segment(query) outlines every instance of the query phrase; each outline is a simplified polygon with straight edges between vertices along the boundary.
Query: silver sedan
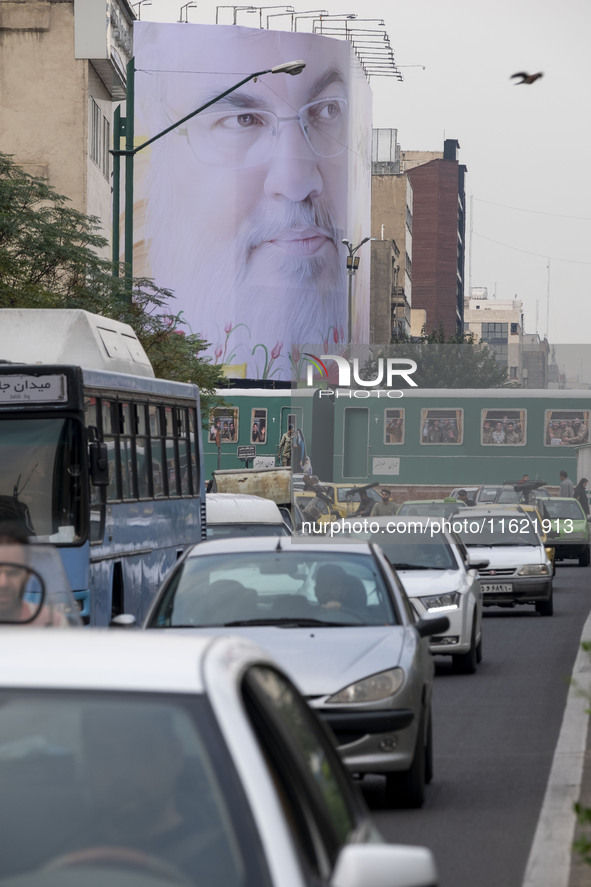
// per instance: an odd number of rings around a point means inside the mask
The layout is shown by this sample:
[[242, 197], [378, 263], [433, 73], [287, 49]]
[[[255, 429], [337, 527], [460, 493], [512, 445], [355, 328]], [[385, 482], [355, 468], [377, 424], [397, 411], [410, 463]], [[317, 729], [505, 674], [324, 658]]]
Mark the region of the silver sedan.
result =
[[385, 773], [387, 801], [397, 805], [421, 806], [425, 797], [425, 785], [433, 776], [431, 701], [434, 669], [428, 638], [448, 628], [448, 618], [418, 619], [402, 586], [378, 546], [367, 544], [325, 544], [294, 537], [204, 542], [196, 546], [177, 564], [158, 594], [143, 627], [174, 632], [226, 634], [230, 631], [252, 639], [268, 650], [293, 678], [311, 705], [333, 730], [341, 756], [349, 771], [356, 774]]
[[444, 614], [449, 617], [449, 629], [431, 637], [431, 650], [434, 654], [451, 656], [455, 671], [472, 674], [476, 672], [478, 663], [482, 660], [482, 618], [483, 598], [478, 570], [488, 566], [488, 559], [472, 561], [465, 546], [446, 519], [401, 517], [371, 519], [374, 531], [370, 538], [381, 545], [388, 560], [395, 569], [419, 616], [424, 618]]

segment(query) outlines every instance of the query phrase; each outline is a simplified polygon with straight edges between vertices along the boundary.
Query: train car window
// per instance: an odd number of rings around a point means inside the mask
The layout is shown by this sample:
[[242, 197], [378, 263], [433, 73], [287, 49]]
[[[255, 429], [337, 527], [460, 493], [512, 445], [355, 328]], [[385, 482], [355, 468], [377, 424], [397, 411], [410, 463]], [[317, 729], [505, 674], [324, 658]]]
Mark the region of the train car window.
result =
[[421, 409], [421, 445], [460, 445], [463, 441], [463, 409]]
[[383, 442], [388, 445], [395, 444], [403, 444], [405, 435], [404, 416], [404, 409], [393, 409], [389, 408], [384, 410], [383, 427], [383, 431], [384, 437]]
[[250, 442], [254, 444], [263, 444], [266, 442], [267, 426], [267, 409], [261, 408], [253, 408], [251, 411], [251, 423]]
[[527, 414], [525, 409], [486, 409], [481, 411], [481, 445], [486, 446], [525, 446], [527, 438]]
[[546, 410], [544, 420], [544, 446], [574, 446], [589, 443], [589, 422], [590, 410]]

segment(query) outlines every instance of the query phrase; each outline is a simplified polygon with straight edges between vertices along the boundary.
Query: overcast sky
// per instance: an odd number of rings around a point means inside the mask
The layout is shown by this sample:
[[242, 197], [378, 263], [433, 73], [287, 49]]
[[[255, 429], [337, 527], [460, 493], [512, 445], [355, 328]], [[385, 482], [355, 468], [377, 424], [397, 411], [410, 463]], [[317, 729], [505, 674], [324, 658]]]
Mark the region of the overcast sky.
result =
[[[460, 141], [459, 161], [467, 166], [466, 190], [468, 202], [466, 285], [487, 287], [489, 298], [523, 300], [526, 331], [547, 335], [551, 343], [591, 343], [591, 51], [591, 3], [587, 0], [499, 0], [486, 4], [471, 0], [370, 0], [303, 2], [291, 4], [300, 12], [322, 8], [335, 15], [355, 13], [362, 19], [382, 18], [404, 80], [372, 76], [374, 127], [396, 128], [401, 149], [442, 150], [444, 137]], [[196, 6], [182, 10], [190, 23], [216, 23], [232, 24], [234, 7], [217, 5], [213, 0], [196, 0]], [[178, 22], [183, 0], [153, 0], [139, 9], [142, 21]], [[262, 7], [263, 24], [282, 30], [290, 29], [290, 16], [275, 16], [282, 8], [277, 3]], [[516, 85], [510, 74], [520, 71], [545, 73], [534, 85]], [[237, 24], [258, 28], [261, 14], [237, 10]], [[306, 20], [298, 21], [298, 30], [306, 30]], [[366, 21], [361, 27], [378, 27]]]

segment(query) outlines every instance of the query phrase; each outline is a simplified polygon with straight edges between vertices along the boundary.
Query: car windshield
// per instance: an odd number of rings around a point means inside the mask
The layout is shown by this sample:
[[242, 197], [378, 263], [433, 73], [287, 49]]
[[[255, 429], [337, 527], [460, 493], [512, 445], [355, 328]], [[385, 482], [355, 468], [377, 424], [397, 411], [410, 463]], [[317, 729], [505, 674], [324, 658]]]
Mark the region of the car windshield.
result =
[[398, 515], [446, 517], [452, 515], [457, 509], [466, 507], [465, 503], [457, 501], [448, 502], [403, 503], [400, 507], [397, 513]]
[[477, 500], [480, 502], [494, 502], [499, 490], [498, 486], [493, 488], [485, 488], [481, 489], [477, 495]]
[[192, 626], [196, 627], [254, 625], [307, 626], [350, 626], [396, 624], [396, 620], [386, 584], [373, 558], [369, 555], [301, 551], [273, 551], [197, 556], [186, 559], [172, 578], [149, 622], [149, 628]]
[[509, 515], [481, 515], [471, 514], [470, 518], [462, 521], [462, 526], [457, 528], [461, 539], [467, 547], [484, 546], [509, 546], [530, 545], [537, 546], [541, 545], [541, 541], [530, 520], [526, 515], [517, 513]]
[[247, 883], [269, 885], [269, 879], [261, 864], [257, 838], [230, 759], [220, 739], [210, 707], [204, 697], [160, 697], [143, 694], [80, 692], [26, 692], [13, 690], [0, 693], [0, 831], [2, 838], [0, 877], [3, 883], [21, 883], [21, 876], [37, 871], [34, 884], [59, 883], [59, 869], [79, 871], [78, 884], [86, 883], [92, 866], [103, 866], [109, 887], [130, 883], [130, 870], [155, 885], [186, 884], [222, 884], [226, 887], [242, 887]]
[[517, 492], [513, 489], [504, 489], [500, 490], [496, 497], [496, 502], [502, 504], [516, 503], [520, 501], [520, 497]]
[[[361, 500], [360, 493], [355, 487], [347, 487], [345, 488], [337, 488], [337, 501], [340, 503], [354, 503], [358, 505]], [[365, 488], [366, 496], [376, 502], [381, 501], [380, 497], [374, 488]]]
[[389, 562], [397, 569], [424, 569], [447, 570], [459, 569], [458, 564], [448, 543], [441, 537], [429, 537], [428, 533], [423, 540], [411, 539], [385, 532], [372, 536], [372, 541], [378, 543], [382, 548]]
[[544, 505], [550, 518], [557, 519], [586, 520], [586, 517], [580, 505], [576, 500], [564, 501], [554, 500], [550, 498], [544, 501]]
[[74, 419], [55, 418], [3, 420], [0, 441], [0, 520], [18, 524], [30, 535], [43, 542], [78, 543], [87, 531], [84, 519], [84, 501], [82, 477], [82, 426]]

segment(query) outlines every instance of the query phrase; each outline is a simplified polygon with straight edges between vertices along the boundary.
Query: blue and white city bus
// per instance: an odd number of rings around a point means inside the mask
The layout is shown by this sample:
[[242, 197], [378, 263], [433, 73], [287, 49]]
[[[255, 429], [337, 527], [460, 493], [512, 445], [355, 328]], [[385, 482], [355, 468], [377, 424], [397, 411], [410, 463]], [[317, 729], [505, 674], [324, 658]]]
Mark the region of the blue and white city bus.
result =
[[18, 522], [36, 543], [52, 543], [59, 548], [68, 577], [85, 623], [106, 627], [113, 617], [125, 611], [141, 619], [160, 582], [186, 547], [205, 537], [205, 498], [198, 386], [156, 379], [148, 359], [130, 326], [82, 311], [0, 309], [0, 521]]

